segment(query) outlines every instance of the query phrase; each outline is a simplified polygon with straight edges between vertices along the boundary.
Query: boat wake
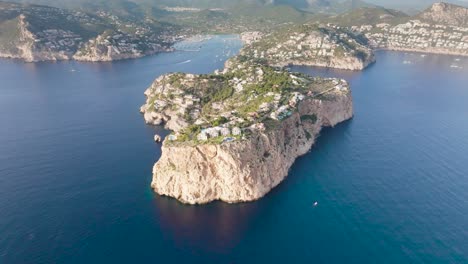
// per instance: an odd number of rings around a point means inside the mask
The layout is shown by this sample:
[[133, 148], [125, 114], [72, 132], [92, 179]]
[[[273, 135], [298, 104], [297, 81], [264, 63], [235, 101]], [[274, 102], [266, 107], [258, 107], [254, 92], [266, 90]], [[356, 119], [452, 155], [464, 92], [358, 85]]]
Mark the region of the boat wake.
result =
[[190, 63], [191, 61], [192, 60], [188, 60], [181, 62], [175, 64], [177, 65]]

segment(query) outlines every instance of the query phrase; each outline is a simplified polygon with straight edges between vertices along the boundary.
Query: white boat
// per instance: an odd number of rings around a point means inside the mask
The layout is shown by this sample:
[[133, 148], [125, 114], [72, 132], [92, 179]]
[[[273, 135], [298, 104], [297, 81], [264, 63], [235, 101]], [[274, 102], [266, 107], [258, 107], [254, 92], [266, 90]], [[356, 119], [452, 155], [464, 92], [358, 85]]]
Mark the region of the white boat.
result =
[[318, 204], [318, 202], [314, 202], [313, 206], [316, 207]]

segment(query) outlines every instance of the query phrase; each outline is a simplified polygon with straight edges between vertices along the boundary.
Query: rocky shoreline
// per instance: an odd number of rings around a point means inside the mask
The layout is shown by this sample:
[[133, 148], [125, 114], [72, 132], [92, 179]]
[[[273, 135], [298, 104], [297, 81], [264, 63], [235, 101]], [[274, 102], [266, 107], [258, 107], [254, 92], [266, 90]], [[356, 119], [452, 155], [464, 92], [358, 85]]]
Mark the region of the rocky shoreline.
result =
[[281, 63], [273, 64], [277, 67], [302, 66], [320, 67], [329, 68], [353, 71], [361, 71], [363, 70], [372, 64], [376, 62], [375, 56], [372, 51], [370, 56], [365, 59], [360, 59], [355, 57], [347, 58], [332, 58], [327, 61], [301, 61], [289, 60]]
[[[33, 42], [31, 37], [23, 39], [21, 44], [18, 45], [15, 53], [2, 51], [0, 49], [0, 58], [7, 59], [14, 59], [26, 62], [60, 61], [72, 60], [86, 62], [109, 62], [122, 60], [143, 58], [144, 57], [166, 52], [172, 52], [176, 50], [174, 45], [181, 42], [196, 43], [209, 39], [212, 36], [204, 36], [194, 35], [196, 36], [174, 37], [177, 41], [169, 46], [163, 46], [159, 44], [152, 44], [152, 47], [144, 52], [139, 50], [122, 50], [118, 47], [110, 45], [105, 45], [99, 42], [99, 36], [96, 40], [92, 40], [85, 44], [83, 44], [83, 47], [75, 52], [53, 51], [47, 51], [37, 50], [32, 43]], [[27, 36], [31, 36], [33, 34], [26, 34]], [[22, 35], [25, 35], [24, 30]]]

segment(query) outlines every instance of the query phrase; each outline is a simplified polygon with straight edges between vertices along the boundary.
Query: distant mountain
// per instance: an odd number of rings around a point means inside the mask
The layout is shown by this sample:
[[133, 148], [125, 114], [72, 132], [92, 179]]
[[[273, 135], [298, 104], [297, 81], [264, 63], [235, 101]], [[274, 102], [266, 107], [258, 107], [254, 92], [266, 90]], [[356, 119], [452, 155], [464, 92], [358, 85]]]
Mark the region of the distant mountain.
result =
[[392, 24], [405, 23], [411, 20], [421, 20], [433, 24], [449, 25], [453, 26], [468, 27], [468, 8], [457, 5], [445, 3], [436, 3], [425, 10], [414, 16], [410, 16], [400, 11], [381, 7], [377, 7], [367, 8], [369, 7], [360, 8], [321, 20], [328, 22], [344, 26], [363, 25], [374, 25], [380, 23], [388, 23]]
[[368, 3], [360, 0], [305, 0], [308, 4], [306, 10], [319, 12], [326, 13], [341, 13], [363, 7], [373, 7], [374, 5]]
[[74, 9], [81, 8], [87, 9], [92, 8], [119, 10], [137, 10], [140, 6], [153, 7], [187, 7], [205, 9], [221, 8], [222, 9], [231, 9], [246, 5], [259, 7], [266, 6], [289, 6], [298, 9], [316, 13], [342, 13], [357, 8], [374, 6], [360, 0], [11, 0], [15, 2], [43, 4], [63, 8], [70, 8]]
[[176, 8], [166, 8], [161, 11], [162, 7], [153, 9], [151, 15], [159, 20], [173, 24], [179, 25], [185, 28], [191, 28], [198, 32], [209, 33], [218, 33], [222, 32], [229, 33], [239, 33], [247, 31], [269, 31], [269, 30], [286, 23], [304, 23], [312, 18], [314, 14], [299, 10], [291, 6], [279, 5], [269, 5], [261, 6], [248, 4], [244, 4], [226, 9], [196, 9], [198, 8], [187, 9], [178, 7]]
[[327, 21], [336, 24], [344, 26], [363, 25], [374, 25], [380, 23], [389, 23], [408, 18], [408, 15], [400, 11], [378, 7], [363, 7], [335, 16], [328, 18]]
[[417, 17], [424, 21], [441, 24], [464, 27], [468, 27], [468, 8], [456, 5], [445, 3], [434, 3], [431, 7], [420, 13]]

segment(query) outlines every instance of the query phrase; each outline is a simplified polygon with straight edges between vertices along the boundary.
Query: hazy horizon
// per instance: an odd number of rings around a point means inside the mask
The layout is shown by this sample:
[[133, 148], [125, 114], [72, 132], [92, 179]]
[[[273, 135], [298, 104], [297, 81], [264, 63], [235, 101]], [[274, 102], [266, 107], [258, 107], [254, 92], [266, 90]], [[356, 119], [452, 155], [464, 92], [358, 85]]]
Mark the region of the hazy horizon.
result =
[[[438, 0], [414, 0], [410, 1], [404, 0], [356, 0], [356, 2], [363, 2], [388, 8], [403, 9], [417, 9], [422, 10], [437, 2], [444, 2], [468, 6], [468, 0], [446, 0], [442, 1]], [[189, 5], [205, 7], [221, 5], [228, 5], [236, 2], [235, 1], [219, 0], [178, 0], [174, 1], [164, 0], [107, 0], [109, 2], [122, 2], [126, 1], [140, 3], [154, 3], [164, 5]], [[314, 7], [318, 4], [326, 6], [328, 2], [341, 2], [352, 1], [350, 0], [237, 0], [237, 2], [266, 3], [271, 3], [288, 4], [297, 8]], [[2, 0], [6, 2], [17, 2], [28, 3], [43, 4], [57, 6], [71, 5], [78, 6], [82, 3], [106, 2], [106, 0], [96, 1], [86, 0], [74, 0], [76, 1], [68, 0]]]

